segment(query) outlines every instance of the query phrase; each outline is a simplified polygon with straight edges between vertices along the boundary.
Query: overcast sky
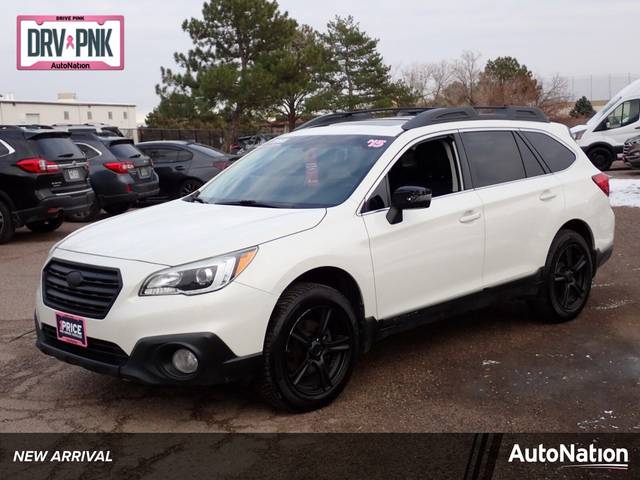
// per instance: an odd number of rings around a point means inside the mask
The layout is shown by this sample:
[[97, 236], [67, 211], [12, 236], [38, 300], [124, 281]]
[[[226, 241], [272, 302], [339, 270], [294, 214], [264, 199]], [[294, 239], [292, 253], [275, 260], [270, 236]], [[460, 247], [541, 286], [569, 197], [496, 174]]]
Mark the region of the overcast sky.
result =
[[[369, 34], [380, 39], [379, 47], [385, 59], [396, 71], [415, 62], [428, 62], [454, 58], [467, 49], [481, 52], [484, 60], [502, 55], [513, 55], [538, 75], [550, 76], [556, 73], [569, 76], [640, 74], [638, 60], [640, 4], [638, 0], [355, 0], [280, 0], [280, 6], [294, 18], [321, 30], [334, 15], [352, 14]], [[98, 0], [4, 0], [0, 24], [0, 57], [4, 66], [0, 80], [0, 93], [13, 93], [16, 99], [52, 100], [59, 91], [74, 91], [82, 100], [132, 102], [137, 104], [139, 120], [158, 103], [153, 87], [159, 80], [159, 66], [173, 66], [173, 51], [185, 51], [191, 44], [180, 26], [184, 18], [200, 15], [202, 0], [132, 0], [126, 1]], [[16, 70], [16, 16], [22, 14], [45, 14], [58, 15], [121, 14], [125, 16], [125, 70], [116, 72], [95, 71], [91, 72], [61, 71], [44, 72]]]

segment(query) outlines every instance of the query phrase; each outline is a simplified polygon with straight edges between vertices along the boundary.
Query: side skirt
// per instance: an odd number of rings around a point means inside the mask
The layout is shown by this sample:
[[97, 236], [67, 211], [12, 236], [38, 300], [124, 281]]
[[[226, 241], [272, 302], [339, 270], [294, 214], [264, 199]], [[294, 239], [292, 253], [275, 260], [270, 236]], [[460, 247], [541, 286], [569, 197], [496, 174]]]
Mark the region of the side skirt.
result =
[[544, 269], [540, 268], [535, 274], [509, 283], [485, 289], [479, 292], [387, 319], [376, 320], [372, 318], [365, 319], [365, 328], [363, 332], [364, 339], [363, 344], [370, 348], [372, 343], [397, 333], [442, 320], [449, 317], [470, 311], [480, 309], [507, 298], [515, 298], [533, 296], [538, 293], [542, 282]]

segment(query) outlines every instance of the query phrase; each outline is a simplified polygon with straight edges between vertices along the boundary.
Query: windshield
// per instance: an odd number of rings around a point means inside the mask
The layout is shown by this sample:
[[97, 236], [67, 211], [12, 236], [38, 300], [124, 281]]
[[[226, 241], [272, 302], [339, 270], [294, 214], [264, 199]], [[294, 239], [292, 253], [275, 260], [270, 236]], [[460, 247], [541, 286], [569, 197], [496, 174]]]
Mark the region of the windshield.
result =
[[222, 158], [226, 156], [224, 153], [214, 148], [202, 144], [194, 143], [189, 145], [189, 147], [206, 155], [213, 157], [218, 157]]
[[261, 147], [237, 162], [233, 167], [217, 177], [200, 192], [198, 199], [207, 203], [230, 204], [287, 208], [318, 208], [335, 206], [345, 201], [351, 194], [380, 156], [392, 142], [393, 137], [375, 137], [360, 135], [310, 135], [278, 138]]
[[622, 97], [617, 97], [612, 99], [600, 110], [587, 122], [587, 125], [593, 125], [598, 122], [601, 117], [602, 117], [604, 113], [608, 112], [612, 106], [618, 102], [621, 98]]

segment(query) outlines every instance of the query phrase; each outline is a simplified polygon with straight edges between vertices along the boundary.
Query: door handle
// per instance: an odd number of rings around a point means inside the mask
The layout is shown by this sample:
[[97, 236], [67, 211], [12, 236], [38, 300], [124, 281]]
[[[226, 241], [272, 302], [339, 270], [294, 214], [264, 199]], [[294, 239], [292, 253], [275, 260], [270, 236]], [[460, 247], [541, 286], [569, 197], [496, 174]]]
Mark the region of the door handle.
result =
[[186, 168], [183, 166], [177, 166], [176, 165], [175, 170], [182, 171]]
[[464, 213], [464, 215], [458, 220], [462, 223], [470, 223], [480, 218], [480, 212], [468, 211]]
[[557, 196], [558, 195], [550, 190], [546, 190], [541, 193], [539, 198], [540, 198], [541, 201], [547, 201], [551, 200]]

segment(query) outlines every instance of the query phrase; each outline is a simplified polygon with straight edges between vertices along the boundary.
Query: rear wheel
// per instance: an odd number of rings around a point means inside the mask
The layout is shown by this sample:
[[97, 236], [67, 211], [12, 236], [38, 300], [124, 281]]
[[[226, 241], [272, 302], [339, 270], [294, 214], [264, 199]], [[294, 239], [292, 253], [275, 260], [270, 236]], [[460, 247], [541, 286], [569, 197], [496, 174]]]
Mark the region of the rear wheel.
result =
[[101, 209], [97, 199], [96, 199], [88, 209], [84, 211], [76, 213], [66, 215], [67, 220], [74, 222], [89, 222], [93, 221], [97, 218], [100, 213]]
[[310, 283], [301, 283], [290, 288], [282, 297], [276, 307], [265, 338], [263, 367], [258, 386], [260, 395], [276, 408], [299, 412], [313, 410], [326, 405], [338, 396], [347, 383], [356, 360], [358, 348], [358, 333], [356, 317], [350, 303], [341, 293], [327, 286]]
[[588, 155], [589, 158], [595, 167], [602, 171], [606, 171], [609, 170], [614, 160], [614, 153], [609, 149], [605, 147], [595, 147], [590, 149]]
[[593, 275], [593, 262], [590, 250], [584, 238], [573, 230], [560, 230], [553, 242], [547, 260], [541, 293], [532, 303], [545, 321], [553, 323], [558, 323], [574, 319], [582, 310], [586, 304], [590, 293]]
[[183, 197], [188, 195], [200, 188], [203, 184], [202, 182], [196, 179], [187, 179], [182, 182], [178, 190], [178, 196]]
[[127, 203], [123, 203], [121, 204], [113, 204], [108, 206], [104, 206], [103, 208], [108, 214], [113, 215], [118, 215], [123, 213], [127, 211], [131, 206], [131, 204]]
[[13, 236], [15, 231], [15, 227], [12, 216], [11, 211], [9, 207], [4, 201], [0, 200], [0, 244], [6, 243], [11, 240]]
[[30, 223], [26, 224], [27, 228], [33, 232], [38, 233], [44, 233], [51, 232], [57, 229], [62, 225], [63, 221], [62, 214], [60, 216], [45, 220]]

